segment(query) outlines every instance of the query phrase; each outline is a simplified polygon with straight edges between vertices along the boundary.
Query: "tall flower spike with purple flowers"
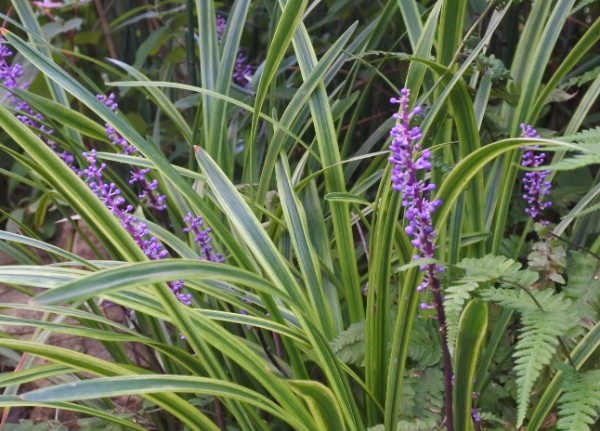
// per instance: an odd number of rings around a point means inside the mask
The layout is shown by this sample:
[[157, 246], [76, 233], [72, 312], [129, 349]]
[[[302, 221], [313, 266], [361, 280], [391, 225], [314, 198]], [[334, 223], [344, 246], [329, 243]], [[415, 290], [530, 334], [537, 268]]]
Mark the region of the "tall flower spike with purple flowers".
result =
[[[525, 192], [523, 196], [529, 206], [524, 210], [533, 220], [545, 225], [549, 222], [541, 219], [542, 212], [552, 205], [551, 201], [544, 202], [544, 196], [549, 196], [551, 189], [551, 183], [544, 179], [552, 172], [549, 170], [529, 171], [525, 173], [523, 180], [523, 187]], [[547, 154], [535, 150], [540, 147], [535, 146], [524, 148], [521, 164], [524, 168], [537, 168], [543, 165]], [[530, 125], [521, 124], [522, 137], [535, 138], [540, 137], [536, 130]]]
[[[105, 164], [98, 164], [95, 149], [83, 154], [90, 165], [80, 173], [94, 193], [115, 216], [120, 220], [121, 224], [144, 252], [149, 259], [156, 260], [169, 257], [169, 253], [158, 239], [151, 235], [145, 222], [139, 220], [131, 214], [133, 210], [133, 206], [127, 203], [114, 183], [105, 183], [102, 173], [106, 166]], [[148, 181], [146, 175], [150, 170], [133, 167], [129, 184], [139, 183], [142, 187], [142, 193], [138, 196], [142, 204], [158, 210], [166, 210], [166, 197], [156, 192], [158, 184], [157, 180]], [[216, 262], [222, 262], [223, 258], [220, 254], [212, 252], [210, 233], [210, 228], [204, 228], [202, 217], [195, 217], [189, 213], [184, 220], [187, 226], [183, 232], [194, 232], [195, 240], [200, 246], [203, 254], [202, 258]], [[126, 141], [108, 122], [105, 126], [107, 135], [114, 146], [120, 147], [124, 154], [139, 156], [137, 148]], [[169, 287], [182, 304], [191, 305], [192, 294], [184, 293], [184, 279], [168, 282]], [[118, 109], [114, 94], [107, 96], [97, 94], [97, 99], [114, 112]]]
[[[29, 85], [26, 83], [19, 83], [24, 73], [22, 65], [17, 63], [12, 66], [7, 59], [12, 56], [13, 52], [8, 47], [4, 38], [0, 36], [0, 81], [9, 90], [20, 88], [18, 89], [26, 89]], [[17, 102], [15, 94], [10, 93], [8, 97], [16, 104]]]
[[[404, 231], [411, 239], [411, 243], [419, 252], [412, 258], [417, 261], [421, 259], [430, 259], [434, 257], [436, 233], [432, 221], [432, 214], [442, 203], [440, 199], [430, 200], [430, 194], [436, 187], [428, 178], [432, 167], [430, 150], [421, 148], [422, 133], [419, 127], [411, 127], [411, 120], [422, 112], [419, 106], [409, 112], [410, 93], [408, 89], [402, 89], [400, 99], [392, 98], [390, 102], [400, 105], [399, 113], [393, 115], [396, 122], [390, 133], [392, 140], [390, 147], [391, 155], [388, 161], [393, 165], [392, 174], [392, 188], [401, 193], [407, 224]], [[453, 377], [452, 364], [447, 337], [447, 326], [440, 283], [436, 275], [444, 268], [434, 263], [424, 263], [419, 269], [424, 272], [423, 279], [417, 290], [431, 289], [434, 304], [422, 304], [420, 308], [431, 308], [435, 310], [442, 338], [441, 345], [444, 363], [445, 420], [449, 431], [453, 431], [452, 394], [452, 383]]]
[[[413, 259], [431, 259], [434, 255], [436, 234], [432, 224], [432, 214], [442, 204], [441, 199], [430, 201], [429, 196], [436, 186], [428, 180], [419, 176], [425, 177], [431, 171], [431, 152], [427, 149], [421, 150], [420, 140], [422, 137], [420, 127], [410, 127], [411, 119], [422, 112], [420, 107], [416, 107], [410, 113], [408, 108], [410, 97], [409, 89], [402, 89], [400, 99], [392, 98], [391, 102], [400, 105], [400, 111], [393, 116], [397, 121], [390, 133], [393, 139], [390, 148], [392, 154], [389, 158], [389, 162], [394, 166], [392, 172], [392, 188], [402, 194], [402, 204], [405, 209], [405, 217], [408, 223], [404, 231], [412, 238], [411, 243], [420, 252]], [[423, 281], [417, 290], [421, 291], [430, 286], [436, 272], [443, 269], [437, 265], [426, 265], [420, 269], [424, 271]]]

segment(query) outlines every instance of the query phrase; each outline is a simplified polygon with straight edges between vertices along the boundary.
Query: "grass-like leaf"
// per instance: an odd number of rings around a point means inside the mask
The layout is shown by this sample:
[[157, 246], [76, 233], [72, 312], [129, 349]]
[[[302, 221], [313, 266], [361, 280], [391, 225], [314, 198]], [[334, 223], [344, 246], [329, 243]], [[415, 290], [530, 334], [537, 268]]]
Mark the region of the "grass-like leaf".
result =
[[455, 429], [460, 430], [467, 430], [471, 428], [472, 422], [472, 407], [474, 379], [478, 360], [486, 335], [488, 323], [488, 305], [482, 301], [475, 299], [466, 306], [460, 319], [455, 354], [454, 369], [455, 373], [453, 409]]
[[[296, 421], [277, 405], [262, 395], [239, 385], [213, 379], [193, 376], [167, 375], [147, 375], [132, 375], [124, 377], [107, 377], [48, 387], [28, 392], [20, 396], [23, 401], [44, 402], [50, 401], [54, 402], [115, 397], [132, 394], [190, 393], [211, 395], [239, 400], [257, 407], [284, 420], [296, 429], [307, 430], [311, 429]], [[214, 425], [210, 427], [217, 429]]]

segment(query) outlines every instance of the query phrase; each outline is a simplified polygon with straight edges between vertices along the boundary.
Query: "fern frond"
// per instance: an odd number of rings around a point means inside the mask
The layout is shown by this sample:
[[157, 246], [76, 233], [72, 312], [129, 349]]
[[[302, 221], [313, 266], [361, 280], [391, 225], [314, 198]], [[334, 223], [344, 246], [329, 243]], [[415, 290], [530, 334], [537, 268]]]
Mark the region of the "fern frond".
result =
[[570, 94], [566, 91], [560, 88], [556, 88], [551, 94], [548, 98], [546, 102], [546, 104], [559, 102], [564, 102], [569, 100], [575, 97], [576, 93], [572, 94]]
[[440, 362], [442, 355], [440, 344], [440, 340], [439, 331], [436, 326], [435, 322], [431, 319], [417, 319], [414, 325], [410, 344], [408, 350], [408, 357], [422, 368], [427, 368], [435, 366]]
[[465, 269], [467, 276], [479, 276], [494, 279], [498, 279], [501, 277], [505, 277], [511, 274], [516, 274], [521, 268], [521, 264], [511, 259], [504, 256], [487, 255], [481, 258], [467, 258], [458, 263], [457, 267]]
[[460, 316], [465, 305], [470, 299], [474, 291], [479, 287], [480, 283], [484, 283], [489, 280], [484, 277], [475, 278], [474, 277], [467, 280], [463, 279], [461, 283], [447, 288], [445, 292], [444, 306], [446, 317], [448, 346], [451, 353], [453, 354], [457, 336]]
[[[501, 418], [500, 417], [488, 412], [480, 412], [479, 416], [480, 416], [481, 420], [487, 424], [495, 424], [501, 427], [502, 431], [506, 429], [506, 421]], [[488, 429], [487, 427], [486, 430]]]
[[596, 370], [583, 373], [575, 373], [567, 378], [564, 384], [563, 390], [563, 394], [559, 400], [559, 419], [557, 423], [557, 429], [561, 430], [582, 431], [589, 431], [600, 413], [600, 371]]
[[563, 293], [574, 301], [573, 312], [576, 319], [583, 322], [585, 326], [592, 325], [600, 319], [600, 262], [595, 258], [587, 253], [579, 252], [572, 252], [569, 257], [567, 269], [568, 284], [564, 287]]
[[480, 294], [482, 299], [491, 302], [495, 302], [503, 306], [520, 312], [523, 316], [528, 313], [535, 312], [562, 314], [569, 314], [565, 312], [572, 302], [561, 293], [556, 294], [551, 290], [543, 290], [539, 291], [535, 290], [527, 292], [523, 289], [517, 290], [513, 290], [497, 288], [490, 288], [482, 290]]
[[579, 146], [580, 153], [568, 158], [565, 158], [556, 163], [551, 164], [547, 167], [554, 171], [566, 171], [600, 163], [600, 128], [597, 128], [595, 132], [591, 132], [586, 138], [591, 140], [593, 143], [581, 144]]
[[517, 396], [518, 406], [517, 423], [519, 427], [525, 418], [530, 401], [531, 391], [541, 372], [542, 368], [550, 363], [558, 345], [558, 336], [563, 335], [570, 326], [569, 322], [566, 318], [561, 319], [549, 313], [531, 313], [528, 319], [523, 320], [523, 327], [516, 345], [516, 352], [514, 353], [515, 363], [514, 369], [517, 375], [516, 383], [518, 388]]
[[508, 274], [499, 281], [499, 286], [507, 288], [513, 288], [517, 287], [522, 288], [530, 288], [538, 281], [539, 277], [539, 273], [529, 270], [522, 270], [516, 273]]
[[333, 351], [342, 362], [353, 365], [364, 366], [365, 348], [365, 322], [361, 321], [351, 325], [345, 330], [339, 333], [330, 343]]
[[402, 390], [401, 403], [402, 408], [398, 420], [405, 421], [413, 421], [416, 419], [427, 419], [431, 418], [435, 421], [439, 420], [444, 403], [443, 392], [443, 375], [440, 369], [436, 368], [428, 368], [424, 370], [412, 369], [407, 371]]
[[397, 427], [397, 431], [429, 431], [437, 429], [438, 421], [433, 418], [416, 418], [409, 420], [402, 420], [398, 422]]
[[561, 141], [572, 142], [580, 143], [585, 144], [585, 143], [590, 144], [598, 143], [600, 140], [600, 127], [595, 127], [597, 128], [592, 128], [583, 130], [577, 133], [578, 134], [564, 136], [560, 138]]
[[413, 417], [416, 406], [417, 398], [415, 392], [414, 385], [409, 377], [415, 373], [415, 370], [407, 370], [405, 380], [404, 378], [401, 395], [401, 399], [400, 403], [402, 407], [401, 414], [403, 416]]
[[[600, 73], [600, 66], [599, 66], [587, 71], [581, 75], [572, 78], [568, 80], [564, 86], [566, 88], [575, 87], [580, 87], [593, 80], [597, 78]], [[597, 1], [593, 0], [591, 1]]]
[[487, 255], [482, 258], [467, 258], [458, 263], [457, 267], [465, 270], [465, 275], [454, 284], [445, 289], [444, 307], [447, 321], [447, 332], [449, 349], [453, 353], [457, 335], [459, 318], [466, 303], [471, 299], [473, 292], [482, 286], [499, 282], [509, 285], [529, 286], [537, 280], [538, 275], [530, 271], [521, 269], [521, 264], [504, 256]]
[[481, 297], [487, 300], [492, 301], [521, 313], [521, 321], [522, 325], [513, 356], [515, 360], [515, 365], [514, 369], [517, 375], [517, 399], [518, 403], [517, 416], [517, 426], [521, 426], [526, 415], [530, 402], [531, 391], [543, 368], [550, 363], [556, 351], [558, 344], [558, 337], [565, 335], [574, 324], [570, 310], [571, 302], [561, 293], [557, 294], [550, 290], [526, 292], [522, 289], [517, 291], [513, 290], [491, 288], [481, 292]]
[[443, 390], [443, 374], [441, 370], [436, 368], [429, 368], [420, 372], [420, 375], [414, 375], [408, 379], [408, 383], [413, 389], [415, 396], [415, 407], [410, 417], [405, 417], [409, 415], [403, 415], [402, 419], [433, 419], [435, 421], [439, 420], [444, 403]]

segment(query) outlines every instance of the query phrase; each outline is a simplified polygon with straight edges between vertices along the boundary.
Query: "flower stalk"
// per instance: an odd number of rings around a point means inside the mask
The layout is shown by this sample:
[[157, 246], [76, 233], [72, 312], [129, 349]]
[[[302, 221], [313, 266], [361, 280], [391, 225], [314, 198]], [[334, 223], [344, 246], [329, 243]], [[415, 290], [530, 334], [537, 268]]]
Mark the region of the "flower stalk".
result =
[[[414, 261], [434, 259], [436, 233], [433, 226], [432, 215], [443, 202], [438, 199], [430, 200], [430, 194], [437, 187], [429, 179], [432, 167], [430, 149], [421, 149], [422, 134], [420, 128], [411, 126], [411, 120], [423, 112], [419, 106], [409, 112], [410, 93], [408, 89], [402, 89], [400, 98], [391, 98], [391, 103], [400, 105], [399, 113], [394, 114], [396, 122], [390, 133], [392, 140], [390, 147], [391, 155], [388, 160], [393, 166], [391, 179], [393, 190], [400, 192], [402, 197], [402, 205], [405, 209], [404, 217], [408, 223], [404, 230], [411, 239], [411, 243], [419, 252], [412, 257]], [[451, 358], [447, 340], [447, 327], [440, 282], [436, 274], [445, 270], [442, 266], [435, 263], [425, 263], [419, 267], [423, 274], [422, 283], [416, 288], [419, 292], [429, 289], [433, 297], [433, 304], [421, 303], [421, 308], [435, 309], [442, 339], [442, 349], [444, 365], [445, 397], [445, 420], [448, 431], [453, 431], [452, 394], [452, 383], [453, 375]]]

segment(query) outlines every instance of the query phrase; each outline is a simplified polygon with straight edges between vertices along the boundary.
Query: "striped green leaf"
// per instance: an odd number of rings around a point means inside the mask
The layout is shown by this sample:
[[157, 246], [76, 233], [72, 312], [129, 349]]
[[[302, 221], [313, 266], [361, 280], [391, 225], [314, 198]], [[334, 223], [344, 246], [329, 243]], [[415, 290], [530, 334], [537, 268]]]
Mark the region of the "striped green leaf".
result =
[[465, 308], [460, 319], [454, 359], [454, 372], [455, 378], [453, 396], [453, 403], [454, 425], [456, 430], [463, 430], [467, 431], [472, 429], [472, 406], [474, 379], [478, 361], [486, 334], [488, 322], [488, 305], [482, 301], [474, 299]]
[[[19, 396], [23, 401], [42, 402], [56, 402], [116, 397], [135, 394], [191, 393], [233, 399], [252, 405], [283, 420], [298, 430], [312, 430], [303, 424], [297, 421], [278, 406], [263, 395], [239, 385], [213, 379], [193, 376], [167, 375], [146, 375], [131, 375], [124, 377], [108, 377], [52, 386], [25, 393]], [[218, 429], [213, 424], [209, 429]]]

